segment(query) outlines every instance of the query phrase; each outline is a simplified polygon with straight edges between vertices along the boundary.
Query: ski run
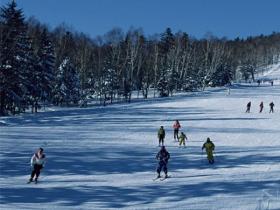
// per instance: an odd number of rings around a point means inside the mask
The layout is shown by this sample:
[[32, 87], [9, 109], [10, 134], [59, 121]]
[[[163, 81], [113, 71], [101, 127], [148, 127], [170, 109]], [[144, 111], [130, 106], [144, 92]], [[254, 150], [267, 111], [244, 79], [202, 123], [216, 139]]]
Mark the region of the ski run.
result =
[[[1, 118], [0, 131], [0, 189], [0, 209], [6, 210], [39, 209], [166, 209], [195, 209], [199, 210], [222, 209], [243, 210], [280, 209], [280, 83], [272, 85], [265, 83], [259, 87], [255, 84], [234, 84], [229, 95], [226, 88], [212, 88], [202, 92], [178, 94], [172, 97], [134, 101], [129, 104], [117, 104], [104, 107], [74, 108], [62, 108], [50, 107], [45, 111], [35, 115], [29, 114]], [[160, 148], [158, 145], [157, 132], [160, 126], [164, 126], [166, 132], [165, 145], [170, 155], [167, 171], [171, 178], [154, 180], [156, 176], [157, 161], [155, 157]], [[26, 184], [30, 176], [30, 158], [39, 147], [43, 147], [47, 158], [46, 165], [42, 171], [37, 184]], [[172, 125], [177, 118], [181, 122], [181, 130], [187, 135], [186, 147], [179, 148], [178, 142], [174, 142]], [[216, 145], [214, 152], [215, 164], [209, 165], [205, 152], [200, 149], [208, 136]], [[275, 112], [270, 114], [268, 105], [272, 100], [275, 105]], [[246, 105], [250, 100], [252, 104], [250, 113], [245, 113]], [[259, 105], [262, 100], [264, 104], [263, 112], [259, 114]]]

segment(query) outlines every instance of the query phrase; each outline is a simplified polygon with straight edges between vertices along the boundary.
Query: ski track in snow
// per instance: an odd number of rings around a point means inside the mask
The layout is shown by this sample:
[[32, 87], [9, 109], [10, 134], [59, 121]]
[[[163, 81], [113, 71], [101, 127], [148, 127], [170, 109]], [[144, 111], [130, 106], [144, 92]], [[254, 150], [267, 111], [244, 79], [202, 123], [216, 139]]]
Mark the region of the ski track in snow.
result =
[[[204, 93], [190, 94], [181, 94], [170, 98], [156, 99], [125, 104], [112, 105], [105, 107], [60, 109], [33, 115], [28, 114], [12, 117], [2, 117], [0, 127], [0, 209], [162, 209], [242, 209], [280, 209], [280, 86], [234, 85], [229, 96], [225, 88], [210, 89]], [[167, 134], [165, 141], [166, 146], [171, 155], [169, 166], [170, 179], [153, 181], [157, 164], [155, 156], [158, 151], [157, 131], [160, 125], [164, 126]], [[38, 184], [26, 184], [30, 173], [29, 163], [32, 153], [39, 147], [44, 147], [47, 158], [47, 164], [43, 170]], [[188, 138], [185, 148], [179, 148], [177, 143], [173, 141], [172, 125], [175, 119], [179, 120]], [[216, 143], [216, 164], [208, 165], [205, 154], [201, 152], [201, 146], [208, 136]], [[270, 114], [268, 105], [273, 100], [275, 104], [275, 113]], [[244, 113], [248, 101], [252, 102], [251, 113]], [[260, 100], [265, 104], [264, 113], [258, 113]]]

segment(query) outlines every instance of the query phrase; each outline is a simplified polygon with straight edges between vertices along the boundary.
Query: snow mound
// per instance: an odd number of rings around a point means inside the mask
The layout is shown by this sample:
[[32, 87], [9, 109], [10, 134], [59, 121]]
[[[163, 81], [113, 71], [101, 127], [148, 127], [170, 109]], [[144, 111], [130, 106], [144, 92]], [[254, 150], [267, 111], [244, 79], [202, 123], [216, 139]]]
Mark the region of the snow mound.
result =
[[0, 126], [7, 126], [7, 123], [5, 121], [1, 120], [0, 122]]

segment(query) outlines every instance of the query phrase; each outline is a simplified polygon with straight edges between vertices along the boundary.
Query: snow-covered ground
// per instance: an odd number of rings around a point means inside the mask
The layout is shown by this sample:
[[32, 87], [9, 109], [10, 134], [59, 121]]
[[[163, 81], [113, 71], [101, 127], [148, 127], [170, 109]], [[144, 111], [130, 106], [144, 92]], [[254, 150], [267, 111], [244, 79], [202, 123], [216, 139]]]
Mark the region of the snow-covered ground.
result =
[[256, 78], [264, 81], [269, 81], [273, 80], [275, 84], [280, 84], [280, 62], [276, 64], [274, 64], [268, 67], [266, 71], [260, 71], [260, 73], [256, 75]]
[[[151, 99], [146, 101], [139, 101], [128, 104], [118, 104], [105, 107], [59, 109], [34, 115], [28, 114], [0, 119], [0, 209], [122, 209], [196, 209], [200, 210], [219, 209], [245, 210], [266, 209], [280, 210], [280, 86], [265, 84], [260, 87], [252, 85], [234, 85], [229, 96], [224, 88], [211, 89], [202, 93], [183, 94], [168, 98]], [[153, 181], [157, 164], [155, 156], [158, 151], [157, 130], [161, 124], [165, 127], [167, 134], [165, 143], [171, 155], [169, 166], [170, 179]], [[32, 154], [38, 147], [44, 147], [48, 160], [47, 164], [41, 175], [39, 184], [26, 184], [30, 173], [29, 161]], [[179, 148], [172, 138], [172, 125], [175, 119], [179, 120], [189, 139], [186, 148]], [[201, 151], [201, 146], [208, 136], [216, 143], [216, 164], [208, 165], [205, 155]], [[268, 105], [272, 100], [275, 104], [275, 113], [270, 114]], [[251, 113], [244, 113], [248, 101], [252, 102]], [[258, 113], [261, 100], [265, 104], [264, 113]]]

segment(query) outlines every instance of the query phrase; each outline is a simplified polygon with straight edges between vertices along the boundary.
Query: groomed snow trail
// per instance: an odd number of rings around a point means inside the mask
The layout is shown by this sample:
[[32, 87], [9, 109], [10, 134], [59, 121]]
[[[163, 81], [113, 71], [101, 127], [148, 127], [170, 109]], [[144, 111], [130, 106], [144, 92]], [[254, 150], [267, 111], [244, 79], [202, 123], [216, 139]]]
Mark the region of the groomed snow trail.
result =
[[[18, 116], [1, 118], [0, 131], [0, 209], [158, 209], [234, 209], [280, 209], [280, 85], [270, 86], [265, 84], [260, 87], [253, 85], [234, 85], [229, 96], [224, 88], [210, 89], [203, 93], [182, 94], [174, 97], [100, 107], [78, 109], [59, 109], [34, 115], [29, 114]], [[169, 166], [170, 179], [153, 181], [157, 164], [155, 156], [159, 149], [157, 145], [157, 130], [162, 124], [165, 128], [167, 133], [165, 141], [166, 146], [171, 155]], [[29, 161], [32, 154], [38, 147], [43, 147], [47, 156], [47, 164], [41, 175], [38, 185], [26, 183], [30, 172]], [[179, 120], [188, 139], [186, 148], [180, 148], [173, 140], [172, 125], [175, 119]], [[208, 164], [204, 153], [201, 152], [201, 146], [208, 136], [216, 145], [216, 163], [212, 166]], [[275, 113], [270, 114], [268, 105], [272, 100], [275, 105]], [[252, 101], [251, 113], [245, 113], [246, 103]], [[261, 100], [265, 104], [264, 113], [258, 113]]]

